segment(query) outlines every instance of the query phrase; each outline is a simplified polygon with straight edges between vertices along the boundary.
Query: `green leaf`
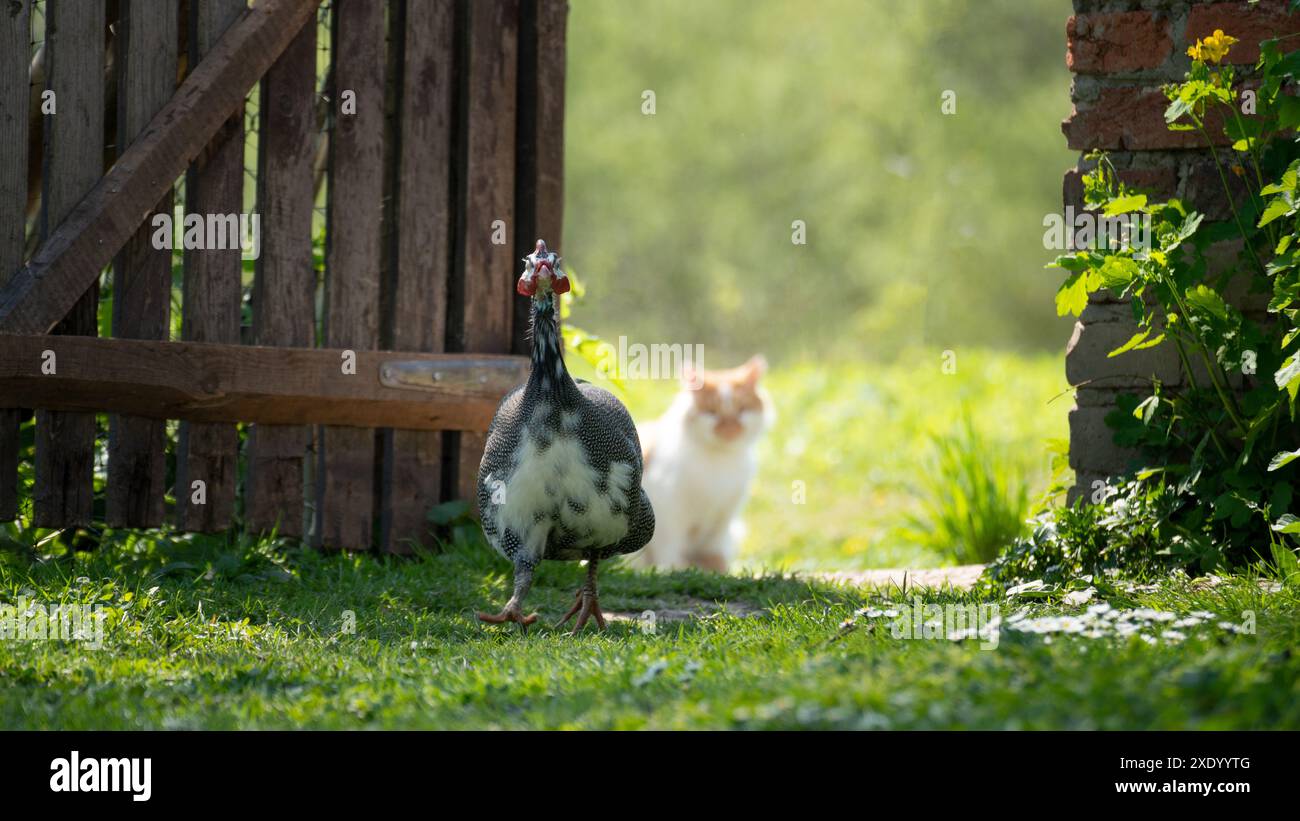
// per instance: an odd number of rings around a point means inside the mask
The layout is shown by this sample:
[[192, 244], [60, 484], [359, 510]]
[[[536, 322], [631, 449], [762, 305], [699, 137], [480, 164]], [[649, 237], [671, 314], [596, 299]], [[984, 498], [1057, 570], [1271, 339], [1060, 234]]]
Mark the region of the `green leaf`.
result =
[[1191, 237], [1198, 229], [1204, 218], [1203, 214], [1197, 212], [1193, 212], [1188, 215], [1180, 228], [1177, 236], [1177, 240], [1171, 248]]
[[1278, 118], [1278, 127], [1283, 130], [1300, 127], [1300, 99], [1287, 94], [1282, 94], [1279, 101]]
[[1141, 330], [1136, 333], [1124, 344], [1108, 353], [1108, 358], [1112, 358], [1133, 349], [1138, 345], [1146, 340], [1150, 334], [1150, 329]]
[[626, 394], [626, 385], [622, 378], [617, 375], [617, 362], [617, 351], [612, 344], [571, 324], [561, 325], [561, 334], [564, 341], [566, 350], [573, 352], [593, 367], [598, 377], [604, 379], [617, 388], [617, 393]]
[[1278, 470], [1296, 459], [1300, 457], [1300, 449], [1293, 451], [1284, 451], [1277, 454], [1271, 459], [1267, 469], [1270, 472]]
[[1283, 174], [1279, 182], [1264, 186], [1260, 192], [1263, 195], [1270, 195], [1285, 192], [1296, 192], [1298, 178], [1300, 178], [1300, 160], [1296, 160], [1291, 163]]
[[1276, 532], [1294, 534], [1300, 533], [1300, 519], [1292, 514], [1283, 514], [1271, 528]]
[[1068, 254], [1059, 256], [1045, 267], [1051, 268], [1056, 267], [1074, 272], [1083, 270], [1091, 266], [1091, 262], [1087, 253], [1085, 252], [1080, 254]]
[[1271, 200], [1266, 207], [1257, 225], [1258, 227], [1262, 227], [1282, 217], [1294, 213], [1294, 207], [1286, 200], [1284, 196], [1280, 196]]
[[1146, 399], [1135, 408], [1134, 412], [1134, 416], [1142, 421], [1144, 425], [1150, 423], [1159, 404], [1160, 399], [1158, 395], [1152, 395]]
[[[1181, 117], [1191, 111], [1193, 101], [1182, 95], [1173, 100], [1166, 110], [1164, 116], [1165, 122], [1171, 126]], [[1189, 126], [1181, 126], [1178, 130], [1187, 130]]]
[[1118, 290], [1122, 290], [1127, 287], [1140, 272], [1140, 267], [1131, 257], [1112, 255], [1106, 257], [1098, 272], [1102, 286]]
[[[1271, 550], [1274, 564], [1281, 577], [1288, 582], [1300, 572], [1300, 560], [1292, 549], [1281, 543], [1272, 543]], [[1283, 529], [1281, 532], [1292, 532]]]
[[1078, 317], [1088, 304], [1087, 272], [1077, 272], [1067, 279], [1056, 293], [1055, 302], [1058, 316], [1072, 315]]
[[1227, 320], [1229, 315], [1228, 308], [1219, 293], [1206, 285], [1202, 284], [1187, 290], [1185, 298], [1189, 304], [1221, 320]]
[[1109, 201], [1103, 209], [1103, 215], [1108, 217], [1115, 216], [1139, 210], [1145, 207], [1147, 203], [1147, 196], [1143, 194], [1136, 194], [1116, 198]]
[[1300, 387], [1300, 351], [1290, 355], [1280, 368], [1274, 374], [1275, 383], [1278, 388], [1286, 390], [1292, 403], [1294, 403]]

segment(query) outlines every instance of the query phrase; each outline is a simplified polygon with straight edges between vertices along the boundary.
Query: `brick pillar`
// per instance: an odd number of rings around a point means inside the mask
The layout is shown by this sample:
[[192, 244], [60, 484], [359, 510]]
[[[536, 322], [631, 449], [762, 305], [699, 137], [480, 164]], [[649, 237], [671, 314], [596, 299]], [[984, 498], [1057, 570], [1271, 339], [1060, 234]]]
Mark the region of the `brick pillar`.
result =
[[[1071, 150], [1107, 149], [1121, 179], [1160, 200], [1176, 196], [1211, 222], [1232, 218], [1222, 185], [1200, 133], [1168, 131], [1163, 116], [1167, 103], [1161, 85], [1182, 80], [1191, 63], [1186, 48], [1219, 28], [1240, 40], [1227, 57], [1243, 79], [1258, 57], [1260, 40], [1300, 31], [1300, 15], [1287, 15], [1285, 0], [1264, 0], [1256, 5], [1239, 0], [1172, 0], [1156, 3], [1145, 0], [1074, 0], [1075, 15], [1067, 21], [1067, 64], [1074, 76], [1071, 91], [1073, 112], [1061, 125]], [[1070, 463], [1077, 475], [1072, 497], [1090, 492], [1094, 482], [1124, 471], [1132, 454], [1116, 446], [1104, 421], [1120, 392], [1147, 393], [1152, 376], [1174, 389], [1183, 383], [1176, 350], [1171, 344], [1109, 358], [1108, 353], [1128, 340], [1136, 330], [1129, 305], [1116, 301], [1108, 290], [1095, 293], [1074, 328], [1066, 353], [1067, 378], [1076, 388], [1076, 404], [1070, 415]], [[1081, 156], [1077, 167], [1065, 172], [1062, 203], [1081, 211], [1083, 205], [1082, 174], [1090, 165]], [[1238, 296], [1228, 298], [1248, 313], [1263, 313], [1266, 298]], [[1213, 256], [1231, 265], [1236, 249], [1226, 246]], [[1222, 145], [1228, 142], [1216, 124], [1209, 129]], [[1231, 157], [1231, 149], [1223, 148], [1219, 158]]]

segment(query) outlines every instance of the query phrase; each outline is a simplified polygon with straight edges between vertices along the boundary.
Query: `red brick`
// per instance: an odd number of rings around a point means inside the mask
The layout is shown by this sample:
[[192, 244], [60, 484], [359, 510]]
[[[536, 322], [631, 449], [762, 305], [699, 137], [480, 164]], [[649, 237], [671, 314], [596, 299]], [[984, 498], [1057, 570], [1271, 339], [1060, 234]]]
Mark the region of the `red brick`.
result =
[[1171, 55], [1173, 45], [1168, 18], [1158, 18], [1150, 12], [1133, 11], [1131, 12], [1088, 14], [1072, 16], [1067, 23], [1067, 64], [1071, 71], [1083, 74], [1103, 74], [1139, 71], [1158, 67]]
[[[1237, 64], [1254, 64], [1259, 58], [1259, 45], [1261, 41], [1300, 32], [1300, 15], [1288, 15], [1284, 0], [1262, 0], [1257, 5], [1241, 2], [1196, 4], [1189, 12], [1185, 33], [1184, 51], [1194, 43], [1220, 29], [1229, 35], [1238, 38], [1240, 42], [1232, 46], [1225, 62]], [[1282, 43], [1283, 49], [1290, 51], [1300, 47], [1300, 41], [1290, 40]]]
[[[1195, 148], [1204, 147], [1205, 137], [1198, 131], [1170, 131], [1165, 122], [1163, 114], [1169, 102], [1161, 90], [1122, 86], [1102, 89], [1097, 100], [1081, 110], [1077, 109], [1061, 125], [1070, 149], [1085, 151], [1095, 149], [1118, 150], [1137, 150]], [[1229, 144], [1228, 139], [1223, 135], [1221, 121], [1212, 116], [1208, 125], [1208, 132], [1214, 136], [1216, 144]]]

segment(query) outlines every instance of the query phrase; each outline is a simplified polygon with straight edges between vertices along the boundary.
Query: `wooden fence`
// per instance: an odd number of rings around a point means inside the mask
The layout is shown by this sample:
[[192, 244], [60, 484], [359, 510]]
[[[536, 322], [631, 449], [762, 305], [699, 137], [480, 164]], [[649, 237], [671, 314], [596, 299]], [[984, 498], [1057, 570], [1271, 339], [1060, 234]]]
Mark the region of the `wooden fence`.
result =
[[[562, 214], [562, 139], [566, 4], [561, 0], [344, 0], [217, 0], [9, 0], [0, 16], [0, 522], [22, 517], [43, 528], [160, 527], [170, 512], [182, 531], [218, 532], [235, 525], [309, 539], [322, 547], [403, 552], [427, 536], [426, 512], [440, 500], [470, 497], [485, 430], [501, 394], [525, 378], [522, 337], [527, 308], [512, 294], [518, 263], [539, 235], [559, 246]], [[207, 225], [251, 210], [260, 218], [260, 254], [250, 263], [238, 248], [160, 249], [158, 219], [178, 205]], [[246, 105], [257, 110], [256, 141], [244, 128]], [[34, 431], [34, 448], [24, 448], [23, 433]], [[31, 471], [18, 462], [33, 451]]]

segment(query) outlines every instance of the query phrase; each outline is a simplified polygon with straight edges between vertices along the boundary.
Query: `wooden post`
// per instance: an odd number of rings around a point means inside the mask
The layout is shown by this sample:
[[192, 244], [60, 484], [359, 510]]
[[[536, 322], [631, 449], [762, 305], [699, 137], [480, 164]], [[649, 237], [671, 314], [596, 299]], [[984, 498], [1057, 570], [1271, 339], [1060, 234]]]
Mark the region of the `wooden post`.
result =
[[[354, 351], [378, 348], [379, 272], [382, 246], [385, 122], [384, 99], [385, 5], [364, 0], [336, 0], [334, 7], [332, 84], [335, 125], [330, 144], [329, 203], [326, 267], [326, 345]], [[376, 432], [369, 429], [326, 427], [320, 431], [320, 469], [317, 476], [317, 543], [330, 548], [368, 549], [373, 541]], [[358, 378], [341, 361], [337, 379]]]
[[[463, 295], [463, 312], [456, 330], [461, 350], [501, 354], [512, 350], [514, 285], [519, 264], [515, 254], [515, 160], [519, 0], [485, 0], [467, 4], [467, 49], [462, 103], [463, 207], [458, 238], [457, 275]], [[477, 471], [485, 441], [483, 433], [461, 433], [457, 458], [458, 496], [475, 500]]]
[[[181, 423], [178, 436], [175, 498], [178, 528], [191, 531], [214, 532], [228, 528], [234, 511], [238, 455], [238, 433], [235, 425]], [[240, 339], [241, 253], [237, 246], [232, 249], [187, 249], [184, 253], [182, 338], [190, 341], [236, 343]], [[243, 209], [242, 195], [244, 139], [242, 104], [238, 106], [192, 165], [186, 179], [187, 214], [200, 214], [205, 221], [212, 215], [238, 215]], [[198, 65], [228, 27], [247, 10], [244, 0], [193, 0], [190, 42], [190, 65]]]
[[[84, 4], [69, 0], [50, 0], [46, 6], [48, 89], [54, 92], [54, 113], [45, 115], [45, 171], [41, 225], [44, 238], [64, 220], [98, 181], [103, 171], [103, 87], [105, 8], [101, 3]], [[40, 411], [37, 415], [36, 458], [36, 486], [34, 494], [34, 523], [40, 527], [86, 526], [91, 520], [93, 504], [93, 467], [96, 431], [94, 414]], [[54, 334], [97, 336], [98, 281], [96, 277], [56, 328]]]
[[[0, 14], [0, 287], [23, 262], [27, 171], [28, 126], [27, 119], [31, 0], [21, 0], [10, 14]], [[0, 522], [16, 519], [19, 508], [18, 486], [19, 412], [14, 410], [0, 410]]]
[[[315, 303], [316, 277], [312, 252], [313, 167], [316, 126], [315, 109], [316, 25], [309, 21], [263, 79], [260, 112], [258, 202], [263, 228], [263, 242], [256, 269], [253, 297], [253, 341], [254, 345], [312, 347], [315, 342]], [[311, 446], [311, 429], [305, 426], [254, 425], [248, 431], [245, 519], [249, 529], [294, 537], [304, 536], [304, 465]]]
[[[532, 252], [536, 238], [544, 238], [551, 249], [563, 253], [564, 106], [565, 92], [567, 0], [526, 0], [521, 6], [519, 41], [519, 63], [516, 220], [519, 228], [515, 238], [515, 257], [520, 258]], [[517, 296], [514, 308], [513, 351], [522, 355], [528, 355], [527, 331], [530, 320], [530, 299]]]
[[[176, 78], [178, 17], [174, 3], [155, 4], [140, 0], [122, 0], [118, 49], [118, 153], [131, 144], [172, 96]], [[110, 418], [110, 428], [106, 519], [110, 527], [158, 527], [164, 518], [166, 422], [116, 414]], [[153, 248], [152, 214], [120, 251], [114, 266], [113, 337], [164, 340], [169, 336], [172, 273], [170, 248]], [[152, 213], [172, 216], [173, 195], [168, 189]]]
[[[452, 77], [454, 65], [454, 10], [452, 0], [407, 0], [402, 21], [401, 93], [399, 101], [399, 166], [396, 211], [396, 260], [385, 326], [392, 329], [391, 347], [399, 351], [439, 352], [445, 349], [447, 286], [450, 263], [452, 128]], [[427, 512], [440, 498], [442, 434], [399, 430], [384, 433], [383, 497], [380, 545], [390, 552], [408, 552], [413, 545], [427, 541]]]

